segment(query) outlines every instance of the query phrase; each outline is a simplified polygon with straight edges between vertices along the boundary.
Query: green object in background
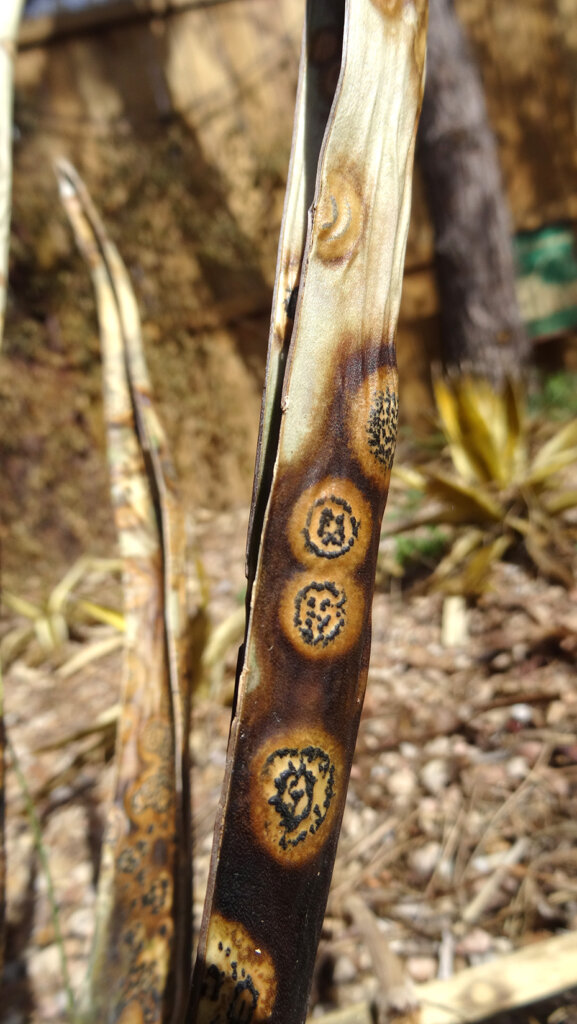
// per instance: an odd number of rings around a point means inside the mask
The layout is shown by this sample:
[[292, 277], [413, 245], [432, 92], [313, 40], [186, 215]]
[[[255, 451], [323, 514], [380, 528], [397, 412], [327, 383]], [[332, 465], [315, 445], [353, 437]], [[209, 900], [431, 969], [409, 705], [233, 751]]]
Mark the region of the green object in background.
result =
[[561, 333], [577, 326], [577, 239], [573, 225], [559, 224], [516, 235], [514, 245], [518, 269], [517, 286], [517, 295], [522, 315], [531, 338], [535, 339]]

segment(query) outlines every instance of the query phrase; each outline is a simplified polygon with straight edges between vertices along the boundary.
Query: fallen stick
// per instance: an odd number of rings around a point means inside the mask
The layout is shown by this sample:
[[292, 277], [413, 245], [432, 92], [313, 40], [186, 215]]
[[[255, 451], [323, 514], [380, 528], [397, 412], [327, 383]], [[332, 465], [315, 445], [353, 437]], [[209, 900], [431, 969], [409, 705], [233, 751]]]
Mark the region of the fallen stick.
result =
[[[419, 1024], [476, 1024], [497, 1013], [527, 1007], [551, 998], [577, 986], [577, 931], [535, 943], [485, 964], [467, 969], [444, 981], [434, 981], [414, 987], [420, 1006]], [[372, 1024], [373, 1018], [370, 1003], [361, 1003], [316, 1019], [316, 1024]]]

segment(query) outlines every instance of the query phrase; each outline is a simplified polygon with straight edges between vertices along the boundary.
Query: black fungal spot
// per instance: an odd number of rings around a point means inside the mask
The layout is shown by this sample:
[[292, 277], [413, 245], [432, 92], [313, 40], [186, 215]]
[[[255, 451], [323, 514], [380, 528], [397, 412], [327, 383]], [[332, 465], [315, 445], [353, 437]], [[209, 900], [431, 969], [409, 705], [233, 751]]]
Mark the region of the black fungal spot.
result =
[[322, 558], [333, 559], [347, 553], [354, 545], [359, 533], [360, 522], [354, 515], [351, 505], [342, 497], [332, 496], [327, 499], [321, 498], [314, 502], [308, 513], [303, 533], [306, 548]]
[[335, 768], [328, 754], [319, 747], [310, 746], [299, 749], [280, 748], [268, 757], [265, 766], [265, 772], [269, 767], [274, 773], [274, 786], [277, 792], [267, 801], [275, 810], [279, 818], [278, 824], [282, 833], [279, 844], [282, 849], [293, 847], [304, 841], [308, 835], [315, 835], [325, 819], [334, 795], [334, 782]]
[[295, 315], [299, 289], [298, 285], [295, 285], [290, 292], [290, 293], [284, 304], [286, 313], [288, 319], [294, 320]]
[[237, 982], [230, 1005], [227, 1010], [226, 1020], [231, 1024], [249, 1024], [253, 1019], [255, 1011], [257, 1007], [259, 996], [259, 992], [256, 988], [250, 976], [245, 979]]
[[[236, 962], [230, 965], [234, 968], [230, 981], [237, 982], [230, 994], [226, 991], [230, 983], [225, 973], [215, 963], [208, 965], [203, 985], [202, 998], [211, 1003], [220, 1004], [224, 996], [225, 1006], [219, 1006], [219, 1011], [214, 1019], [215, 1023], [225, 1019], [228, 1024], [251, 1024], [257, 1007], [260, 994], [253, 981], [252, 977], [243, 970], [242, 980], [238, 979]], [[223, 1010], [226, 1017], [220, 1016]]]
[[332, 581], [313, 581], [298, 591], [294, 599], [294, 624], [305, 644], [312, 647], [320, 646], [325, 649], [344, 629], [346, 622], [346, 592]]
[[[202, 996], [211, 1002], [216, 1002], [219, 998], [221, 988], [225, 977], [224, 972], [220, 971], [216, 964], [211, 964], [206, 971], [203, 985]], [[219, 948], [222, 946], [219, 943]]]
[[134, 874], [137, 869], [140, 865], [141, 859], [135, 851], [131, 849], [124, 849], [117, 858], [117, 867], [120, 872], [128, 874]]
[[151, 914], [159, 914], [166, 906], [169, 895], [169, 879], [166, 877], [162, 877], [155, 880], [145, 892], [143, 892], [141, 898], [142, 906], [150, 910]]
[[369, 448], [376, 460], [389, 470], [393, 463], [396, 441], [398, 421], [398, 398], [396, 393], [387, 386], [385, 390], [377, 393], [376, 400], [370, 411], [366, 429], [368, 437]]

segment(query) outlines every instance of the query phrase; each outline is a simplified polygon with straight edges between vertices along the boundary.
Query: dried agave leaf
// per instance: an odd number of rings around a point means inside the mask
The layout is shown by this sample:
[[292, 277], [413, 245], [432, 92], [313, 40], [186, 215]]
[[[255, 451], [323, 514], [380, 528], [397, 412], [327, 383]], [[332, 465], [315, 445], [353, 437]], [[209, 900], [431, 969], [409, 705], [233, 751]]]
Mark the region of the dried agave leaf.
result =
[[14, 627], [4, 636], [0, 642], [0, 670], [6, 670], [26, 649], [33, 634], [33, 628], [27, 625], [20, 627]]
[[503, 488], [521, 473], [526, 462], [527, 441], [522, 398], [518, 388], [512, 381], [507, 381], [502, 392], [498, 392], [487, 379], [464, 375], [449, 382], [439, 377], [434, 382], [435, 395], [443, 429], [449, 443], [450, 454], [458, 474], [468, 483], [497, 483]]
[[304, 36], [312, 41], [313, 49], [310, 61], [302, 50], [291, 153], [283, 218], [279, 243], [279, 253], [273, 298], [266, 371], [247, 546], [247, 573], [249, 580], [254, 576], [257, 555], [273, 470], [280, 427], [280, 401], [293, 327], [297, 313], [305, 244], [316, 185], [315, 175], [341, 63], [343, 27], [345, 13], [343, 0], [331, 4], [322, 0], [316, 4], [307, 3]]
[[123, 567], [119, 559], [109, 559], [95, 558], [91, 556], [82, 556], [77, 560], [51, 592], [47, 604], [49, 610], [64, 613], [66, 605], [74, 589], [82, 579], [89, 575], [99, 575], [117, 572]]
[[577, 507], [577, 490], [567, 490], [548, 498], [543, 501], [544, 507], [549, 515], [554, 516], [561, 514], [564, 512]]
[[573, 575], [567, 559], [551, 548], [550, 539], [535, 529], [529, 529], [525, 537], [525, 543], [528, 553], [539, 570], [547, 578], [556, 580], [569, 589], [573, 583]]
[[42, 610], [26, 599], [7, 590], [3, 590], [2, 597], [4, 605], [9, 608], [18, 615], [34, 620], [42, 616]]
[[227, 651], [234, 646], [238, 647], [242, 640], [244, 634], [246, 622], [246, 614], [243, 606], [234, 611], [213, 629], [203, 649], [201, 659], [201, 678], [205, 680], [205, 691], [215, 696], [222, 676], [222, 668]]
[[503, 399], [505, 404], [507, 429], [504, 446], [504, 459], [509, 468], [509, 478], [506, 483], [524, 478], [528, 460], [528, 434], [525, 410], [526, 406], [524, 392], [519, 383], [508, 378], [506, 382]]
[[[10, 219], [12, 195], [12, 149], [14, 62], [16, 51], [16, 39], [21, 16], [24, 6], [24, 0], [2, 0], [0, 7], [0, 348], [3, 339], [8, 273], [8, 260], [10, 233]], [[5, 801], [4, 792], [5, 754], [6, 742], [3, 709], [2, 683], [0, 678], [0, 977], [2, 973], [4, 960], [6, 864], [4, 823]]]
[[[574, 464], [577, 460], [577, 447], [573, 447], [562, 450], [551, 451], [547, 459], [539, 457], [534, 459], [523, 482], [528, 485], [543, 484], [559, 472]], [[542, 456], [544, 448], [538, 454]]]
[[[476, 596], [483, 593], [487, 587], [493, 566], [500, 561], [507, 550], [513, 542], [513, 534], [503, 534], [489, 543], [483, 543], [484, 534], [481, 538], [481, 543], [473, 546], [463, 559], [459, 559], [456, 552], [451, 560], [453, 564], [450, 570], [440, 573], [441, 565], [437, 569], [433, 577], [435, 588], [454, 594], [472, 596]], [[437, 583], [437, 573], [439, 573], [439, 578]], [[455, 544], [450, 555], [454, 552]]]
[[88, 726], [76, 729], [69, 733], [58, 741], [40, 745], [35, 748], [35, 753], [43, 753], [55, 750], [64, 749], [81, 740], [98, 734], [107, 732], [111, 729], [115, 732], [121, 713], [121, 705], [116, 703], [98, 715], [94, 722]]
[[153, 409], [142, 349], [138, 311], [128, 276], [116, 249], [110, 242], [80, 178], [68, 163], [57, 165], [61, 196], [80, 248], [91, 269], [97, 300], [102, 342], [105, 412], [113, 503], [123, 563], [126, 638], [122, 709], [117, 741], [115, 794], [103, 847], [97, 903], [96, 930], [82, 1010], [84, 1020], [167, 1022], [180, 1019], [186, 999], [191, 938], [190, 843], [188, 779], [188, 742], [189, 690], [185, 664], [184, 524], [163, 433]]
[[421, 527], [446, 525], [450, 525], [447, 516], [447, 508], [443, 502], [428, 500], [424, 508], [409, 516], [402, 516], [397, 519], [389, 519], [381, 534], [382, 539], [398, 536]]
[[408, 466], [399, 466], [398, 464], [393, 466], [391, 473], [391, 487], [396, 484], [398, 488], [424, 491], [426, 486], [426, 479], [424, 475], [412, 467]]
[[464, 444], [459, 416], [459, 404], [453, 391], [445, 380], [439, 377], [434, 380], [434, 389], [437, 408], [440, 416], [442, 429], [448, 441], [450, 455], [456, 470], [463, 480], [470, 483], [484, 478], [484, 470], [482, 464], [478, 463], [475, 456]]
[[500, 502], [488, 494], [486, 490], [478, 486], [470, 486], [440, 471], [430, 469], [427, 473], [427, 491], [434, 497], [441, 499], [445, 505], [444, 518], [445, 522], [455, 523], [502, 522], [506, 513]]
[[495, 482], [502, 486], [510, 477], [510, 467], [506, 465], [503, 458], [507, 432], [505, 420], [505, 407], [500, 395], [483, 379], [464, 376], [463, 382], [455, 383], [463, 447], [481, 468], [480, 482]]
[[115, 610], [85, 599], [81, 599], [75, 602], [75, 607], [92, 620], [98, 622], [111, 626], [117, 631], [123, 633], [126, 628], [126, 623], [124, 614]]
[[455, 539], [450, 549], [440, 562], [432, 576], [432, 582], [440, 582], [447, 577], [455, 572], [459, 567], [471, 554], [471, 553], [483, 543], [484, 532], [477, 528], [473, 528], [466, 531]]
[[[380, 532], [396, 438], [397, 384], [394, 349], [408, 221], [416, 124], [422, 94], [426, 24], [426, 0], [308, 0], [285, 222], [280, 245], [248, 558], [250, 620], [237, 685], [222, 806], [217, 825], [192, 998], [187, 1018], [193, 1024], [219, 1024], [243, 1018], [275, 1024], [300, 1024], [303, 1020], [334, 858], [367, 673], [370, 636], [370, 608]], [[322, 146], [316, 128], [318, 110], [323, 108]], [[282, 302], [299, 284], [296, 306]], [[308, 143], [308, 125], [317, 144]]]
[[570, 451], [574, 454], [577, 449], [577, 420], [572, 420], [561, 428], [552, 438], [541, 447], [532, 460], [530, 476], [534, 477], [535, 473], [546, 469], [555, 458]]
[[117, 635], [93, 641], [87, 645], [83, 645], [81, 650], [67, 660], [58, 668], [57, 673], [58, 677], [62, 679], [68, 679], [93, 662], [106, 656], [123, 647], [124, 641], [122, 635]]

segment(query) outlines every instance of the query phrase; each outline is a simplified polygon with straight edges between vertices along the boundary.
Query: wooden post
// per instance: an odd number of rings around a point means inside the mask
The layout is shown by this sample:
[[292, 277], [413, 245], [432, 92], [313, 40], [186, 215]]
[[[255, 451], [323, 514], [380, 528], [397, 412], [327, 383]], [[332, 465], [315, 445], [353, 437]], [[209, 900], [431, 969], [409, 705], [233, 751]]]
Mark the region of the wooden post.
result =
[[424, 177], [435, 234], [435, 263], [441, 303], [441, 349], [444, 368], [450, 373], [465, 372], [492, 380], [498, 387], [506, 377], [519, 378], [528, 353], [528, 343], [516, 301], [514, 264], [511, 243], [511, 226], [503, 190], [494, 135], [488, 121], [481, 79], [454, 9], [454, 0], [430, 0], [426, 85], [418, 139], [418, 157]]

